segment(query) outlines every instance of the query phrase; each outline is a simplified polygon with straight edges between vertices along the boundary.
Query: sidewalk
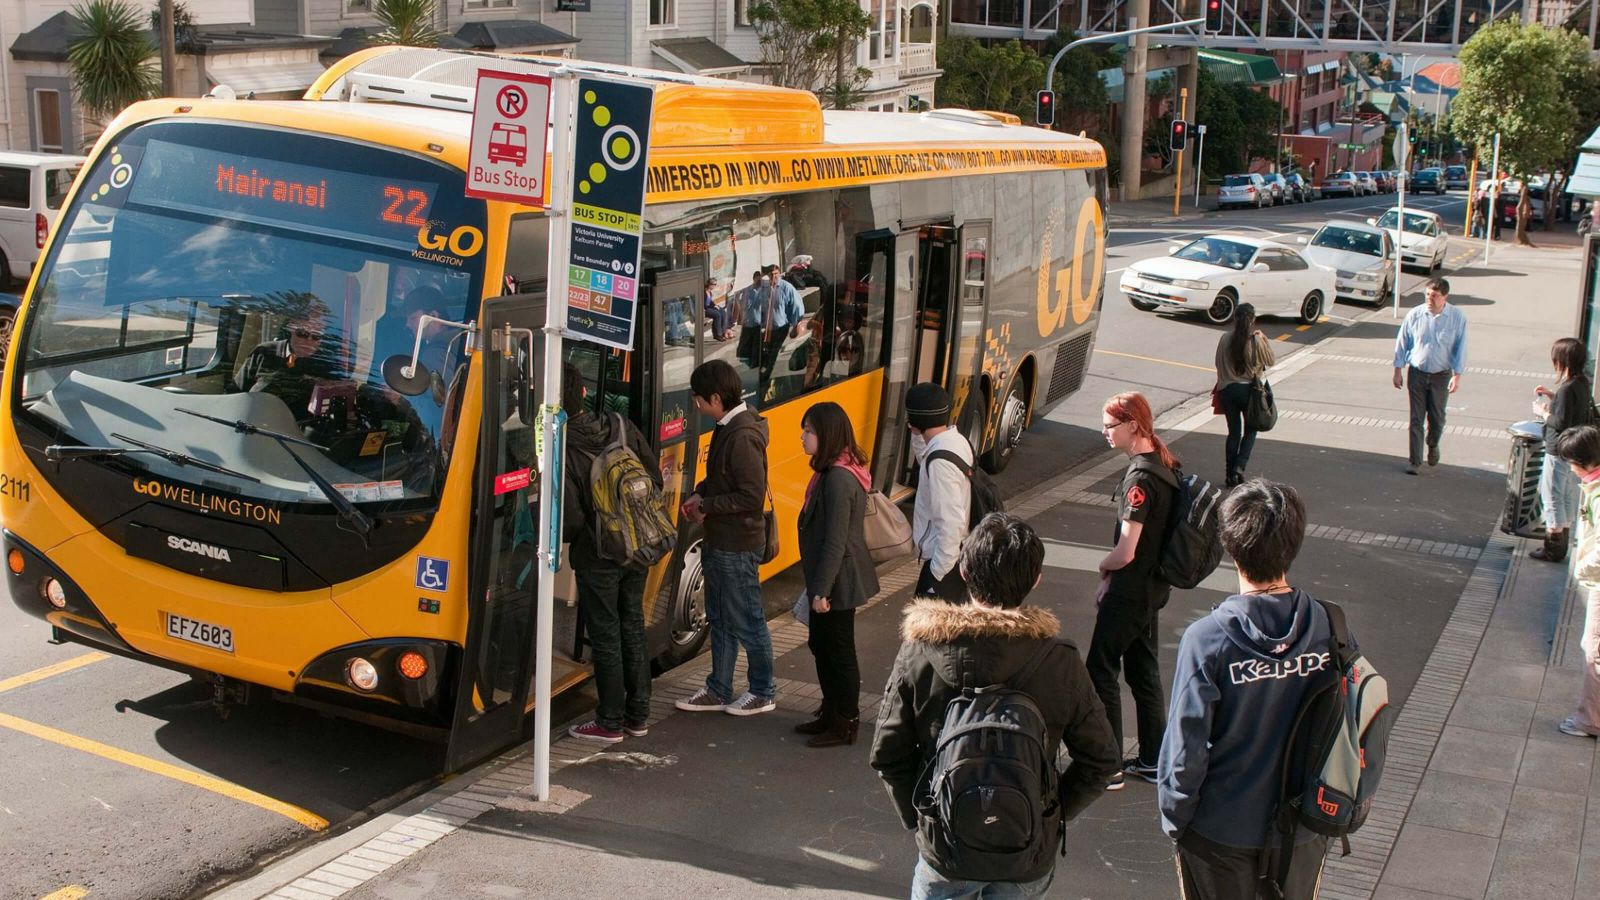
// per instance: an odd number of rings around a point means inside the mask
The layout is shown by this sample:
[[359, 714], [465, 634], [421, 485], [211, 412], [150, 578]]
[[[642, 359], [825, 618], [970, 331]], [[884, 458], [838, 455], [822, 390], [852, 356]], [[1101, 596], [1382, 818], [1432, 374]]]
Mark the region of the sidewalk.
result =
[[1166, 224], [1203, 219], [1216, 215], [1214, 198], [1203, 195], [1198, 210], [1194, 205], [1192, 188], [1184, 193], [1178, 216], [1173, 215], [1171, 197], [1125, 202], [1114, 202], [1109, 205], [1108, 222], [1110, 227]]

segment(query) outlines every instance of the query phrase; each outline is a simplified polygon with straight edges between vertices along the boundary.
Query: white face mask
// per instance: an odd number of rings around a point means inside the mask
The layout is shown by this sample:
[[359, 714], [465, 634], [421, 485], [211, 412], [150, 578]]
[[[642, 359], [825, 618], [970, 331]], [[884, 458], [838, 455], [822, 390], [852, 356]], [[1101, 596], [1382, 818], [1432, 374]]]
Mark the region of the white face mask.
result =
[[910, 434], [910, 447], [915, 457], [920, 461], [925, 454], [927, 446], [926, 438], [921, 434], [914, 432]]

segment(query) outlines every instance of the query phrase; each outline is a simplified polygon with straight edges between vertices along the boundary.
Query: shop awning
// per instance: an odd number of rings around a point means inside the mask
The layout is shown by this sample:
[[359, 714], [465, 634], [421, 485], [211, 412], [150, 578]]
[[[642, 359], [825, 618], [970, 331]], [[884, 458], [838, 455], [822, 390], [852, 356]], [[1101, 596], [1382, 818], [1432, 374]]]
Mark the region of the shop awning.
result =
[[1282, 80], [1283, 76], [1275, 60], [1270, 57], [1222, 50], [1201, 49], [1198, 56], [1217, 81], [1225, 83], [1244, 83], [1255, 84], [1272, 83]]
[[1569, 189], [1573, 194], [1594, 198], [1600, 198], [1600, 129], [1597, 129], [1582, 145], [1575, 170], [1571, 177]]
[[225, 85], [241, 96], [251, 92], [261, 94], [295, 92], [302, 92], [318, 79], [326, 69], [318, 62], [286, 64], [223, 64], [219, 62], [208, 62], [206, 69], [207, 78], [214, 85]]

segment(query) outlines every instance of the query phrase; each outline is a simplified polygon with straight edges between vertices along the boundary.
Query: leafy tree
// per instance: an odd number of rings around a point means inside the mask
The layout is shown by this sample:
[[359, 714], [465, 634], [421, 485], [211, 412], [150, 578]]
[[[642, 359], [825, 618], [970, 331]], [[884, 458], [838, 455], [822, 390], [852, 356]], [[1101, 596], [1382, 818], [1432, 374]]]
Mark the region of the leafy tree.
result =
[[[1049, 62], [1060, 47], [1076, 38], [1072, 32], [1064, 30], [1051, 37], [1037, 53], [1016, 41], [987, 45], [967, 37], [950, 37], [938, 45], [938, 62], [943, 74], [935, 86], [938, 106], [1010, 112], [1030, 123], [1034, 122], [1036, 95], [1043, 86]], [[1090, 45], [1066, 53], [1057, 69], [1053, 88], [1057, 93], [1056, 129], [1073, 132], [1083, 131], [1103, 140], [1107, 127], [1108, 99], [1099, 71], [1115, 64], [1102, 47]]]
[[[1502, 168], [1525, 176], [1541, 167], [1566, 166], [1575, 148], [1580, 115], [1593, 116], [1600, 108], [1594, 95], [1600, 90], [1600, 71], [1590, 59], [1586, 38], [1576, 33], [1508, 20], [1492, 24], [1476, 32], [1461, 51], [1462, 87], [1451, 107], [1452, 131], [1469, 144], [1482, 148], [1491, 146], [1495, 133], [1500, 133]], [[1529, 208], [1528, 192], [1523, 190], [1518, 212], [1516, 236], [1519, 243], [1527, 244], [1526, 225]]]
[[[1109, 133], [1109, 101], [1104, 83], [1100, 77], [1100, 70], [1119, 65], [1119, 59], [1106, 44], [1092, 44], [1079, 47], [1065, 54], [1057, 68], [1053, 89], [1057, 92], [1057, 128], [1069, 132], [1087, 131], [1092, 136], [1104, 139]], [[1042, 52], [1046, 65], [1061, 47], [1078, 38], [1077, 34], [1069, 29], [1062, 29], [1045, 41]]]
[[[156, 96], [160, 86], [159, 66], [153, 58], [157, 52], [145, 32], [140, 11], [127, 0], [90, 0], [70, 10], [79, 25], [79, 34], [68, 44], [67, 55], [79, 100], [88, 117], [97, 124], [104, 123], [130, 104]], [[90, 128], [85, 140], [92, 141], [102, 128]]]
[[1203, 162], [1207, 172], [1218, 175], [1245, 171], [1253, 158], [1273, 158], [1277, 149], [1277, 135], [1281, 112], [1279, 105], [1271, 96], [1242, 83], [1219, 83], [1203, 64], [1197, 78], [1198, 101], [1195, 122], [1207, 126]]
[[[174, 42], [177, 49], [181, 52], [192, 52], [199, 47], [198, 35], [200, 29], [186, 3], [174, 2], [173, 8]], [[150, 31], [159, 34], [161, 26], [160, 2], [150, 14]]]
[[383, 30], [371, 37], [371, 41], [375, 44], [435, 47], [446, 34], [435, 28], [436, 8], [435, 0], [373, 0], [372, 13], [383, 26]]
[[773, 84], [816, 92], [824, 103], [834, 108], [848, 108], [859, 100], [861, 86], [868, 72], [854, 64], [856, 44], [868, 35], [872, 20], [855, 0], [762, 0], [751, 4], [749, 15], [762, 47], [762, 61], [771, 71]]

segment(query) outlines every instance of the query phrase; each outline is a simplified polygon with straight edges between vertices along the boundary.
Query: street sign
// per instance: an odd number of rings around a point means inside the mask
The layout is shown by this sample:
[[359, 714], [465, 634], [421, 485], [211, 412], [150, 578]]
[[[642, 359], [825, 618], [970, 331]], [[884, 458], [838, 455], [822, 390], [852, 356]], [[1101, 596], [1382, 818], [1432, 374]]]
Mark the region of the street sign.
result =
[[469, 196], [544, 206], [546, 202], [545, 168], [551, 82], [546, 76], [481, 70], [478, 75], [472, 122], [468, 172], [465, 193]]
[[1345, 143], [1340, 143], [1337, 148], [1354, 151], [1362, 151], [1368, 148], [1363, 144]]
[[653, 87], [584, 77], [578, 82], [576, 135], [573, 154], [572, 199], [567, 277], [567, 329], [576, 337], [624, 350], [634, 349], [646, 166]]

